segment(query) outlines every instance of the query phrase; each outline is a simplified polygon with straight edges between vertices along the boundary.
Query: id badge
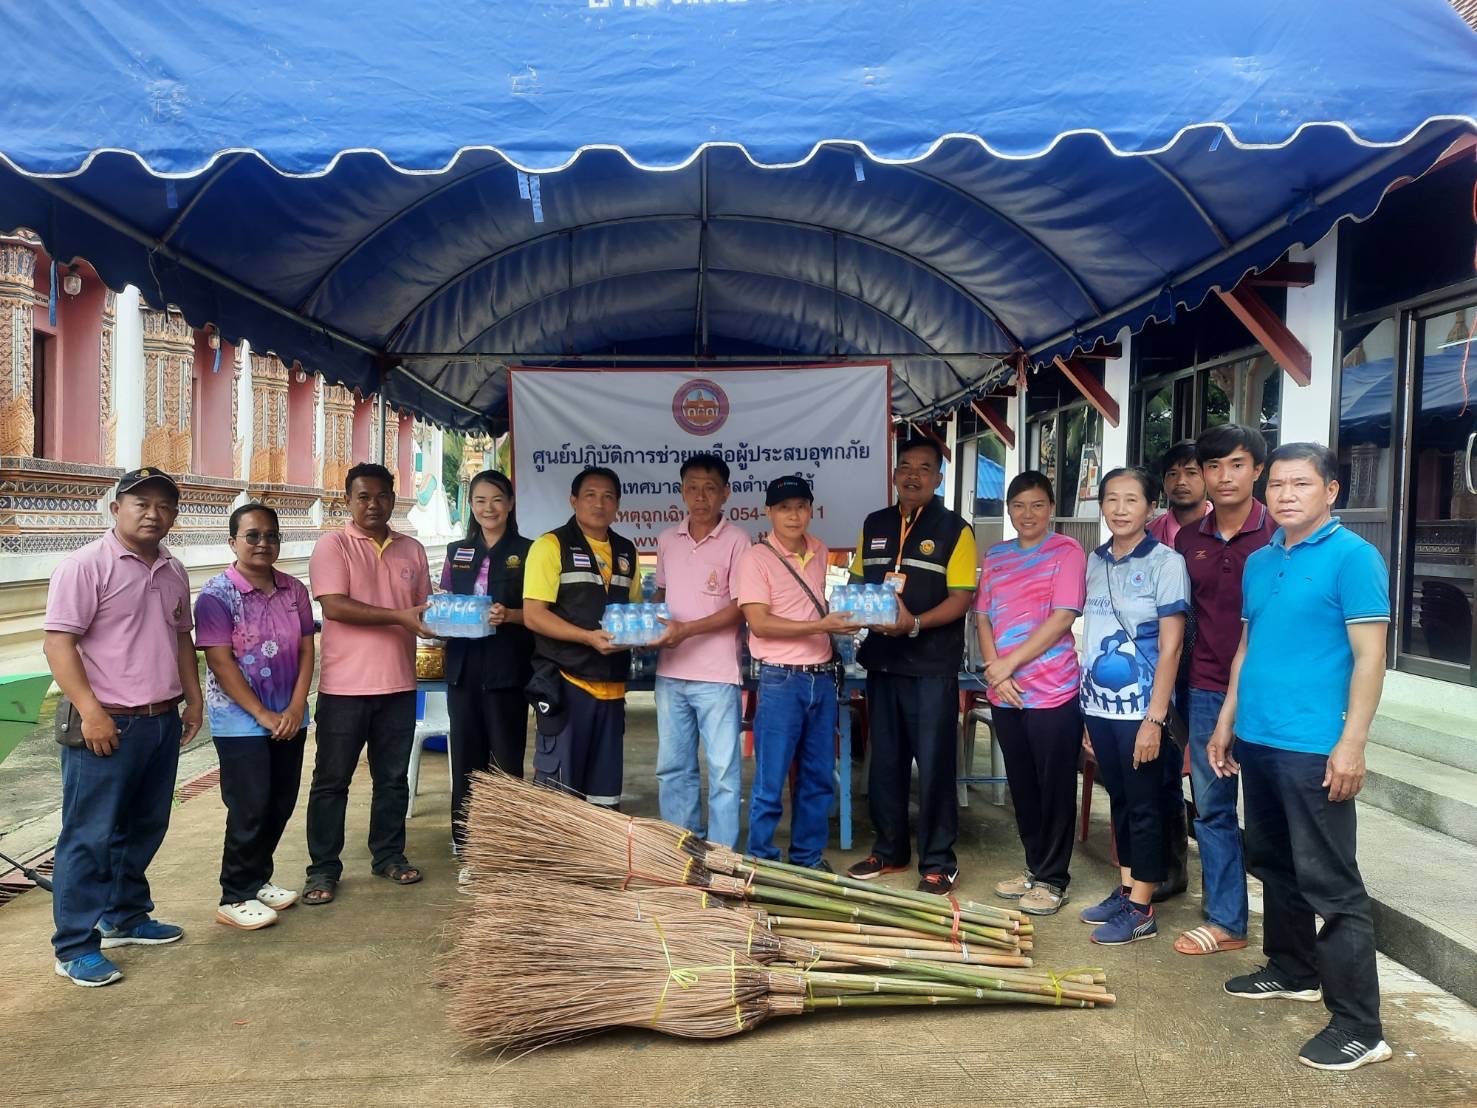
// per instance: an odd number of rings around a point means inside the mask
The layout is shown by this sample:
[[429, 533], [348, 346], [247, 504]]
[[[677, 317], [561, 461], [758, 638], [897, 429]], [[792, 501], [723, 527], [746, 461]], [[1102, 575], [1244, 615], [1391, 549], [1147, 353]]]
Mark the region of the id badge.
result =
[[898, 571], [893, 571], [884, 575], [883, 584], [893, 590], [896, 594], [900, 595], [904, 588], [906, 581], [906, 574]]

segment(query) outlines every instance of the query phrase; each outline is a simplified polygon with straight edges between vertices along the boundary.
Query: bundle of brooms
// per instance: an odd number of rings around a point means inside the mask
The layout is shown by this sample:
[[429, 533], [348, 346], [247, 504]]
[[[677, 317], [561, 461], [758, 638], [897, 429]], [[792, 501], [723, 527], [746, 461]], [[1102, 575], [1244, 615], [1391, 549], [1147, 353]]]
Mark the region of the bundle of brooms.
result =
[[1101, 969], [1083, 968], [1059, 974], [1032, 966], [1032, 924], [1019, 912], [921, 893], [870, 886], [844, 877], [738, 855], [662, 821], [630, 817], [499, 774], [478, 774], [474, 780], [464, 858], [473, 875], [442, 974], [454, 997], [452, 1023], [478, 1045], [499, 1050], [530, 1048], [616, 1026], [643, 1026], [681, 1037], [714, 1038], [749, 1030], [770, 1017], [833, 1008], [1023, 1004], [1085, 1008], [1114, 1003]]

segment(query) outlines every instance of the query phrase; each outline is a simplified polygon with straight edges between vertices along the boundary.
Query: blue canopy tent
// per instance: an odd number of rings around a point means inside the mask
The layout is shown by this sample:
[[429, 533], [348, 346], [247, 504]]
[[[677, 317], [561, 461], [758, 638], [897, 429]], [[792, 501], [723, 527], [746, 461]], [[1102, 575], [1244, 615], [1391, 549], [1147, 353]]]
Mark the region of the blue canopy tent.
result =
[[29, 227], [56, 258], [86, 257], [110, 286], [137, 285], [151, 304], [177, 304], [187, 318], [452, 426], [501, 428], [506, 419], [506, 365], [701, 358], [812, 361], [859, 355], [894, 357], [894, 412], [925, 419], [990, 388], [1018, 353], [1040, 363], [1193, 305], [1348, 217], [1366, 217], [1394, 181], [1423, 172], [1477, 121], [1477, 38], [1443, 0], [1247, 0], [1235, 5], [1199, 0], [856, 3], [852, 0], [559, 0], [424, 6], [368, 0], [354, 6], [213, 0], [95, 1], [81, 6], [9, 5], [0, 21], [13, 60], [0, 126], [0, 229]]

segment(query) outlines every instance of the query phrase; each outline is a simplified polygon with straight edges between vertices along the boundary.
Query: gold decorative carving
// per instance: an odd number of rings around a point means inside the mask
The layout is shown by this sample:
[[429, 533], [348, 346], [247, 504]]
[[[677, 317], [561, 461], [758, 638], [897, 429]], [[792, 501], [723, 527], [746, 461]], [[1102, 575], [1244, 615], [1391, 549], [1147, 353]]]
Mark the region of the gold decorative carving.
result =
[[288, 410], [288, 368], [273, 354], [260, 355], [253, 352], [251, 358], [253, 421], [252, 451], [249, 478], [252, 484], [284, 484], [286, 475]]
[[0, 240], [0, 455], [27, 457], [34, 455], [33, 369], [33, 322], [35, 254], [29, 246], [20, 241]]
[[102, 464], [112, 467], [116, 462], [116, 437], [117, 425], [115, 387], [115, 356], [116, 294], [111, 290], [105, 290], [100, 335], [99, 374]]
[[141, 308], [145, 375], [144, 434], [141, 455], [143, 465], [159, 467], [177, 476], [188, 473], [191, 467], [191, 418], [194, 354], [193, 331], [176, 309]]

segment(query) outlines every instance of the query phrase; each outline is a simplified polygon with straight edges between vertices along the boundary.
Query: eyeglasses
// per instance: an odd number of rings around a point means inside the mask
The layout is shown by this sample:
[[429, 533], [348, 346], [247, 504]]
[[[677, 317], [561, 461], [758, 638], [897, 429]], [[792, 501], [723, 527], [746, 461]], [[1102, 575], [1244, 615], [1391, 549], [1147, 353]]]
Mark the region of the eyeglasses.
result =
[[282, 540], [279, 532], [261, 532], [253, 530], [244, 532], [238, 537], [249, 546], [255, 546], [264, 544], [273, 545], [280, 545]]

